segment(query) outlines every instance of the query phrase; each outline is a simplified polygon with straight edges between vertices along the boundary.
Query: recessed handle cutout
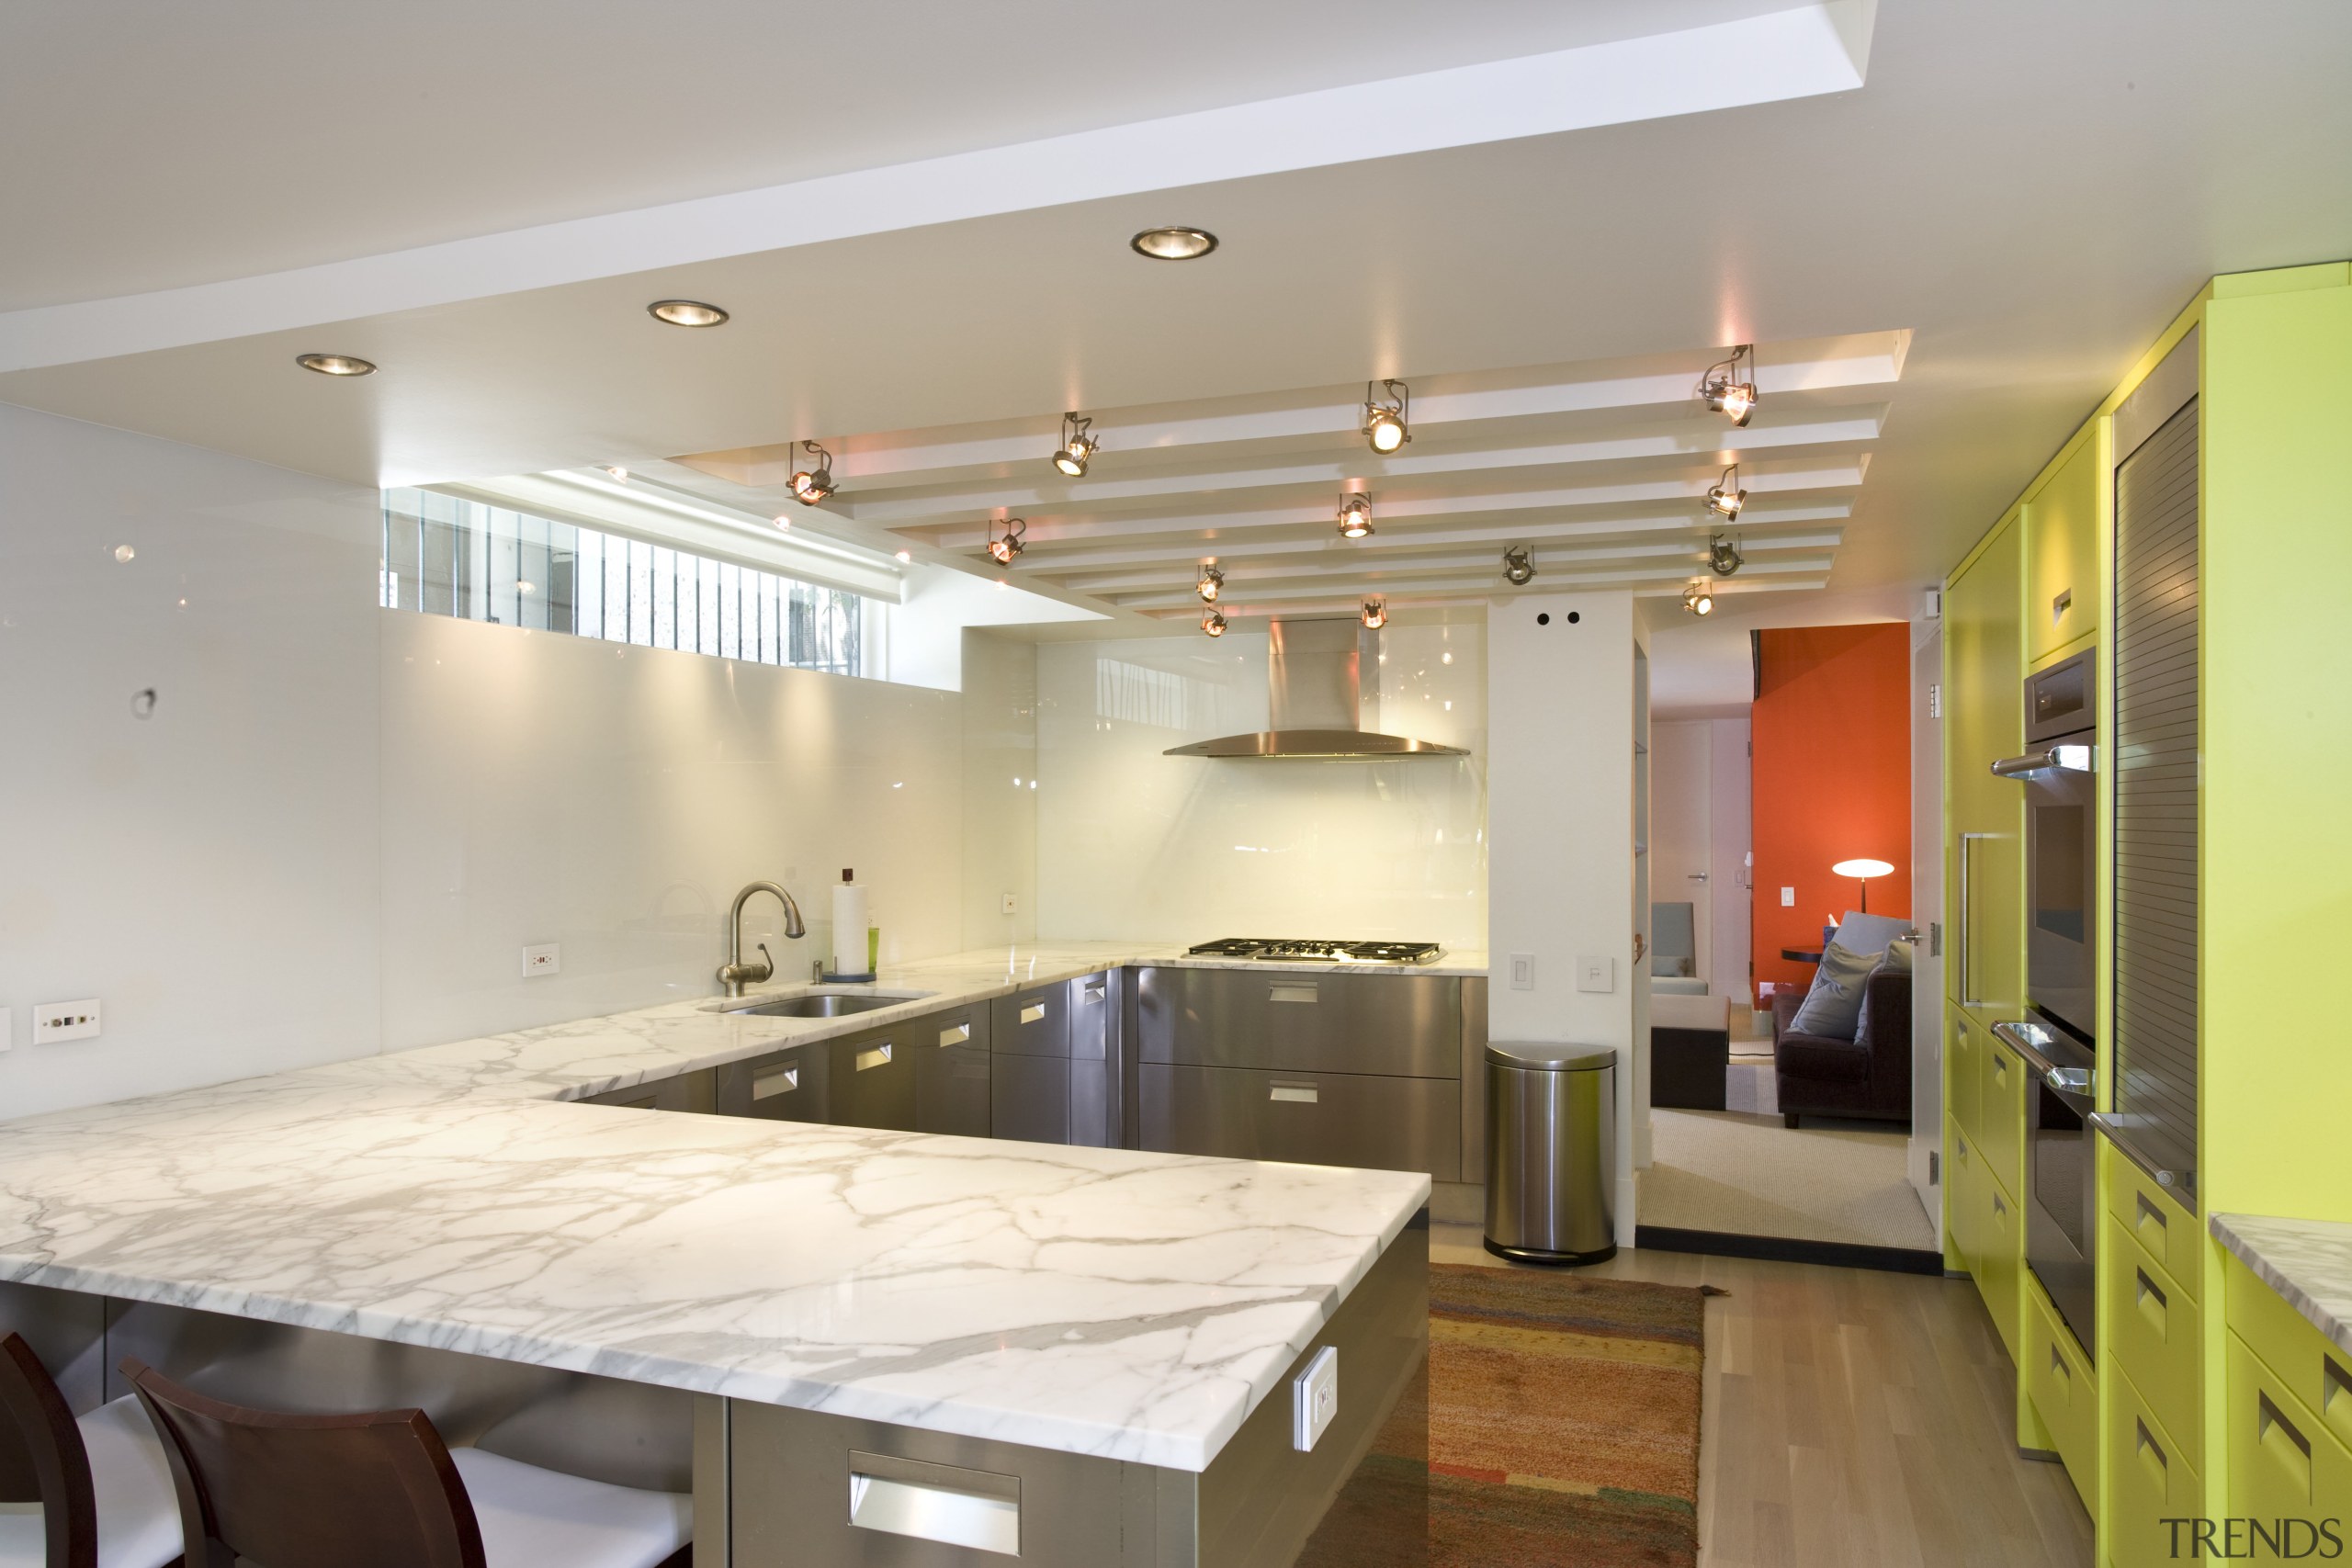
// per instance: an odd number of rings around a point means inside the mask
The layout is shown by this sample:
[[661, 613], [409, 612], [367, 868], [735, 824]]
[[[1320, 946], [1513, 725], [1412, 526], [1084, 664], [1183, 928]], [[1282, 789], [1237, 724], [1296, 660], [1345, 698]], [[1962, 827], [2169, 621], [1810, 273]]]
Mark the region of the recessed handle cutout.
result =
[[755, 1072], [752, 1078], [752, 1097], [755, 1102], [796, 1091], [798, 1086], [798, 1069], [797, 1064]]
[[1270, 1100], [1274, 1102], [1315, 1104], [1319, 1102], [1319, 1089], [1316, 1085], [1275, 1084], [1270, 1088]]
[[854, 1066], [856, 1071], [863, 1072], [888, 1065], [892, 1060], [892, 1046], [887, 1042], [874, 1047], [860, 1051], [855, 1055]]
[[938, 1043], [941, 1047], [948, 1047], [967, 1043], [972, 1035], [969, 1023], [960, 1023], [942, 1030], [939, 1034]]
[[1303, 1004], [1314, 1005], [1318, 999], [1318, 988], [1316, 983], [1276, 984], [1269, 987], [1269, 1000], [1274, 1003]]
[[854, 1527], [1012, 1557], [1020, 1556], [1021, 1483], [1018, 1477], [849, 1450], [849, 1523]]
[[1046, 1009], [1043, 1001], [1023, 1004], [1019, 1010], [1019, 1022], [1024, 1025], [1040, 1021], [1046, 1016]]

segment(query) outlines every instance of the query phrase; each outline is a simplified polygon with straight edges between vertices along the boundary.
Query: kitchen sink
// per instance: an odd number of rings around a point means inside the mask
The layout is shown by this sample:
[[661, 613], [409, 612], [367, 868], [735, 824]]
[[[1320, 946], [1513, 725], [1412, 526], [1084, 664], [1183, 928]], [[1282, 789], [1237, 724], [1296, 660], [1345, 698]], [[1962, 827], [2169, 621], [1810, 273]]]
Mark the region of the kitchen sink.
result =
[[909, 996], [888, 996], [856, 993], [811, 993], [728, 1009], [729, 1012], [774, 1017], [804, 1018], [831, 1018], [853, 1015], [899, 1006], [922, 998]]

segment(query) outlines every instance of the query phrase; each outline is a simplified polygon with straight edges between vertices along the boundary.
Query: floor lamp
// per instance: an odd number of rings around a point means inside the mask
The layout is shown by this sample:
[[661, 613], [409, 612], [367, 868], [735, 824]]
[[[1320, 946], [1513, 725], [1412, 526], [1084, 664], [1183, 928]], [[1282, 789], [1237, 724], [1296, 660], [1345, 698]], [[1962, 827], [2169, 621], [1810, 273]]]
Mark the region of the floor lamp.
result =
[[1882, 860], [1860, 858], [1836, 863], [1831, 869], [1837, 876], [1856, 878], [1860, 888], [1860, 912], [1867, 914], [1867, 882], [1870, 878], [1889, 874], [1894, 869], [1892, 864]]

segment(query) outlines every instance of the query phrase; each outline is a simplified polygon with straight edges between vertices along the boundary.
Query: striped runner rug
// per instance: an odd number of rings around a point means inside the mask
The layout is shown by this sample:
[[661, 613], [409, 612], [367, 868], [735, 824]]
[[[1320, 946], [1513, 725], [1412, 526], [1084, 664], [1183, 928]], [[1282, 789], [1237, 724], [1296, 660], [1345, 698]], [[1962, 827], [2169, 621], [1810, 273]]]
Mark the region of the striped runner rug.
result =
[[1433, 1264], [1430, 1270], [1428, 1434], [1430, 1568], [1603, 1568], [1695, 1564], [1703, 1300], [1702, 1289], [1531, 1270]]

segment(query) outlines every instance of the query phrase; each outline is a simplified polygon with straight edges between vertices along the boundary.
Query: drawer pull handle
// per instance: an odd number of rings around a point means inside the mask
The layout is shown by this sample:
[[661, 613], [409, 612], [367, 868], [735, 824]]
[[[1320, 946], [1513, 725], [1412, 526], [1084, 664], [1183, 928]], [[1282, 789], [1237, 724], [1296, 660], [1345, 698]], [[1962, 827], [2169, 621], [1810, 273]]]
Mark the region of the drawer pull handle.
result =
[[755, 1101], [770, 1099], [797, 1090], [798, 1066], [795, 1065], [755, 1072], [752, 1078], [752, 1098]]
[[1085, 982], [1082, 987], [1082, 997], [1089, 1001], [1099, 1001], [1103, 999], [1106, 995], [1106, 983], [1099, 981]]
[[2135, 1303], [2143, 1314], [2149, 1318], [2160, 1338], [2165, 1336], [2168, 1302], [2163, 1291], [2154, 1284], [2144, 1270], [2135, 1268]]
[[1277, 984], [1269, 987], [1269, 1001], [1274, 1003], [1317, 1004], [1318, 998], [1318, 987], [1317, 984], [1311, 983]]
[[2162, 1210], [2143, 1192], [2135, 1192], [2136, 1212], [2135, 1227], [2142, 1229], [2153, 1224], [2160, 1234], [2167, 1230], [2167, 1220]]
[[1040, 1001], [1022, 1005], [1019, 1013], [1019, 1022], [1024, 1025], [1038, 1022], [1046, 1016], [1046, 1009], [1044, 1003]]
[[2050, 1348], [2050, 1371], [2054, 1376], [2071, 1382], [2071, 1371], [2057, 1348], [2053, 1343]]
[[1017, 1477], [852, 1450], [849, 1454], [849, 1524], [854, 1527], [1013, 1557], [1021, 1553], [1021, 1485]]
[[2334, 1357], [2323, 1352], [2323, 1396], [2321, 1415], [2335, 1418], [2339, 1401], [2352, 1398], [2352, 1375]]
[[[2311, 1496], [2312, 1474], [2312, 1448], [2310, 1442], [2278, 1409], [2267, 1393], [2257, 1391], [2257, 1443], [2274, 1455], [2295, 1480], [2300, 1495], [2308, 1502]], [[2273, 1441], [2273, 1433], [2283, 1435], [2283, 1441]]]
[[2160, 1480], [2168, 1471], [2168, 1460], [2162, 1447], [2154, 1438], [2144, 1422], [2135, 1418], [2136, 1438], [2136, 1451], [2143, 1461], [2153, 1464]]
[[1319, 1102], [1319, 1090], [1316, 1085], [1295, 1085], [1276, 1084], [1270, 1087], [1270, 1101], [1292, 1103], [1315, 1104]]
[[961, 1023], [941, 1030], [937, 1043], [943, 1048], [967, 1043], [972, 1035], [969, 1023]]
[[855, 1071], [862, 1072], [888, 1065], [892, 1059], [892, 1045], [887, 1042], [876, 1046], [857, 1052], [854, 1060]]
[[1993, 1197], [1993, 1210], [1996, 1216], [2006, 1215], [2008, 1212], [2007, 1202], [2001, 1195], [1996, 1193]]

